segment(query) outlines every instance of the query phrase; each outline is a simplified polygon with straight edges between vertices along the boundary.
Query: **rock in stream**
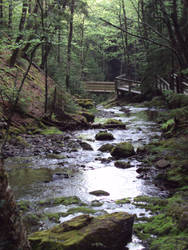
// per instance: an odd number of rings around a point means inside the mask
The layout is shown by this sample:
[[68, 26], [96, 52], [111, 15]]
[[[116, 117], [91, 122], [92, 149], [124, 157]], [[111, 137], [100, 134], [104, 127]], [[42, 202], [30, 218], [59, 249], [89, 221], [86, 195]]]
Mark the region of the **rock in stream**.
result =
[[30, 236], [31, 245], [33, 249], [48, 250], [56, 249], [61, 250], [97, 250], [101, 249], [112, 250], [119, 250], [123, 248], [127, 243], [131, 241], [134, 216], [124, 212], [118, 212], [110, 214], [96, 217], [92, 217], [88, 215], [81, 215], [59, 225], [54, 227], [51, 229], [35, 233]]

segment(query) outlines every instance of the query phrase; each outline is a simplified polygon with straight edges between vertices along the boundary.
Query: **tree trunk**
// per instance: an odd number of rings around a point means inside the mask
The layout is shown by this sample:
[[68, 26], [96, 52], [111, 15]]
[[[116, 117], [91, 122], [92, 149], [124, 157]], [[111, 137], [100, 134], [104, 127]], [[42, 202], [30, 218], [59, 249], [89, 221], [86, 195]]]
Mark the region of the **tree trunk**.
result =
[[8, 184], [8, 178], [3, 165], [3, 159], [0, 159], [0, 226], [0, 246], [1, 250], [5, 250], [9, 249], [14, 250], [22, 249], [23, 250], [27, 250], [31, 249], [28, 241], [26, 236], [26, 232], [23, 223], [18, 209], [16, 203], [14, 196]]
[[188, 65], [188, 54], [187, 45], [184, 39], [183, 34], [180, 29], [180, 26], [178, 22], [177, 9], [177, 4], [176, 0], [173, 0], [173, 12], [171, 16], [172, 18], [174, 29], [175, 34], [179, 47], [179, 49], [181, 53], [182, 57], [184, 57], [184, 61], [186, 65], [185, 66], [186, 69]]
[[70, 84], [70, 75], [71, 59], [71, 52], [72, 42], [73, 28], [73, 24], [74, 12], [75, 0], [72, 0], [71, 3], [71, 13], [69, 27], [68, 46], [67, 44], [67, 60], [66, 77], [66, 88], [67, 90], [71, 87], [69, 86]]
[[[21, 50], [25, 53], [27, 53], [27, 51], [31, 45], [30, 41], [34, 38], [35, 38], [35, 34], [38, 27], [38, 22], [36, 18], [34, 21], [34, 26], [32, 22], [28, 22], [27, 27], [26, 25], [26, 29], [30, 30], [33, 29], [33, 31], [31, 35], [29, 36], [28, 41], [24, 48]], [[32, 15], [37, 15], [38, 13], [39, 6], [37, 1], [36, 0], [35, 6], [32, 12]], [[31, 13], [30, 14], [31, 16]]]
[[[19, 43], [23, 37], [23, 32], [22, 34], [24, 27], [26, 18], [27, 10], [27, 0], [23, 0], [22, 13], [20, 20], [19, 29], [19, 34], [15, 42], [15, 44]], [[13, 52], [10, 59], [10, 67], [13, 67], [16, 61], [17, 56], [19, 52], [19, 48], [16, 48]]]
[[8, 26], [9, 30], [13, 29], [12, 28], [12, 16], [13, 12], [12, 14], [13, 11], [12, 0], [9, 0], [9, 13]]
[[3, 23], [3, 0], [0, 0], [0, 25], [4, 24]]
[[[47, 61], [48, 63], [48, 59], [46, 56], [45, 67], [45, 102], [44, 109], [45, 115], [47, 113], [48, 99], [48, 65]], [[47, 45], [46, 48], [47, 50]]]

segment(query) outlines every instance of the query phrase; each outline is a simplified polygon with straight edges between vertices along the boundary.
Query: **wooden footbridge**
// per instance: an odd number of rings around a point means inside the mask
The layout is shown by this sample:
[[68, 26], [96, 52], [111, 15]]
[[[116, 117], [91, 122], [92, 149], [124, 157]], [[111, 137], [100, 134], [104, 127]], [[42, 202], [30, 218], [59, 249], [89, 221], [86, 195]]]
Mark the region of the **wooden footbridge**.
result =
[[96, 81], [86, 81], [85, 84], [85, 88], [87, 92], [100, 93], [117, 93], [117, 95], [119, 95], [123, 92], [127, 92], [137, 94], [141, 94], [141, 91], [140, 86], [141, 82], [139, 81], [130, 80], [125, 78], [124, 75], [122, 75], [117, 77], [116, 77], [114, 82]]
[[[133, 80], [127, 79], [126, 80], [125, 75], [121, 75], [117, 77], [116, 77], [114, 82], [104, 81], [87, 81], [83, 84], [85, 84], [85, 89], [87, 92], [100, 93], [116, 93], [118, 97], [119, 96], [123, 93], [130, 93], [138, 95], [142, 94], [141, 86], [142, 82], [140, 81]], [[176, 93], [182, 93], [186, 95], [188, 95], [188, 79], [182, 79], [178, 78], [174, 73], [172, 77], [171, 83], [170, 83], [164, 79], [158, 76], [156, 76], [156, 82], [155, 84], [157, 89], [162, 90], [160, 91], [167, 90], [171, 90]]]

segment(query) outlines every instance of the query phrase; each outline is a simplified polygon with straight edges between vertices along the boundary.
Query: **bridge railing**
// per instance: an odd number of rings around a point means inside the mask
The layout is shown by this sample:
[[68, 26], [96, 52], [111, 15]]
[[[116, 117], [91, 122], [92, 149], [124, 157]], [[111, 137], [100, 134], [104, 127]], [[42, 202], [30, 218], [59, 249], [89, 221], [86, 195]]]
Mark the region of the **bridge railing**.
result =
[[141, 94], [140, 86], [141, 82], [139, 81], [127, 79], [126, 80], [125, 75], [121, 75], [115, 78], [115, 86], [117, 95], [119, 95], [119, 92], [125, 91], [131, 93], [131, 92], [134, 93]]
[[114, 82], [110, 82], [98, 81], [86, 81], [85, 84], [85, 89], [89, 92], [99, 92], [103, 93], [102, 92], [106, 93], [115, 92], [115, 86]]
[[163, 78], [159, 76], [155, 77], [157, 78], [156, 83], [156, 88], [160, 89], [161, 91], [166, 90], [171, 90], [175, 93], [182, 93], [186, 95], [188, 95], [188, 79], [184, 77], [180, 76], [179, 76], [176, 74], [172, 74], [171, 76], [170, 83], [166, 80]]

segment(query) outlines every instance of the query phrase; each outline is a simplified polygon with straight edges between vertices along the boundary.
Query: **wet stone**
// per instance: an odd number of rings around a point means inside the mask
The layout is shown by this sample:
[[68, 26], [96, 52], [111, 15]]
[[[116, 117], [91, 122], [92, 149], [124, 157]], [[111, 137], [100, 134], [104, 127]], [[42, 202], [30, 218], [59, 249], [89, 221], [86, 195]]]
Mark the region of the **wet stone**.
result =
[[95, 139], [98, 140], [113, 140], [114, 138], [114, 136], [110, 133], [106, 131], [100, 131], [100, 132], [96, 134]]
[[92, 191], [88, 193], [96, 196], [107, 196], [111, 195], [107, 192], [103, 190], [94, 190], [96, 191]]
[[93, 151], [93, 149], [89, 143], [84, 142], [80, 142], [80, 146], [81, 146], [83, 150]]
[[156, 167], [161, 169], [166, 168], [170, 166], [170, 162], [164, 159], [162, 159], [156, 162]]
[[130, 163], [130, 162], [117, 161], [114, 163], [115, 167], [124, 169], [131, 168], [132, 167]]

